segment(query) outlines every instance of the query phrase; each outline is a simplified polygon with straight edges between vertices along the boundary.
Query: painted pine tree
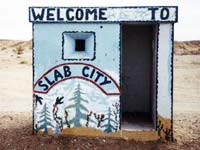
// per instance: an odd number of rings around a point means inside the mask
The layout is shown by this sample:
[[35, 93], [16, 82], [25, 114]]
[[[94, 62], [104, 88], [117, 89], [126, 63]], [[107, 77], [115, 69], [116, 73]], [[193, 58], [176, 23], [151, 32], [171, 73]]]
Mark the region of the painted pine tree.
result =
[[74, 124], [75, 127], [80, 127], [82, 126], [80, 122], [81, 119], [86, 120], [87, 116], [86, 114], [88, 113], [88, 109], [82, 104], [84, 103], [88, 103], [88, 100], [83, 99], [82, 96], [85, 93], [83, 93], [81, 88], [79, 83], [73, 94], [75, 95], [73, 97], [69, 99], [69, 101], [73, 101], [75, 103], [64, 108], [68, 110], [69, 109], [75, 109], [75, 115], [73, 119], [69, 120], [70, 125], [71, 124]]
[[107, 118], [105, 118], [105, 121], [107, 121], [107, 123], [101, 127], [105, 128], [104, 132], [108, 132], [107, 133], [114, 131], [112, 130], [116, 130], [114, 126], [112, 126], [116, 123], [115, 122], [112, 118], [113, 114], [111, 113], [111, 109], [109, 106], [108, 111], [107, 115], [106, 113]]
[[117, 133], [119, 126], [119, 122], [118, 118], [120, 110], [120, 104], [116, 102], [117, 103], [112, 104], [112, 105], [114, 108], [113, 112], [115, 117], [115, 130]]
[[39, 130], [44, 130], [43, 134], [44, 132], [44, 134], [48, 134], [48, 127], [50, 127], [54, 128], [54, 127], [51, 122], [52, 122], [51, 118], [50, 117], [50, 112], [48, 110], [46, 103], [45, 103], [41, 112], [38, 113], [42, 115], [38, 118], [42, 119], [38, 121], [39, 126], [38, 129]]

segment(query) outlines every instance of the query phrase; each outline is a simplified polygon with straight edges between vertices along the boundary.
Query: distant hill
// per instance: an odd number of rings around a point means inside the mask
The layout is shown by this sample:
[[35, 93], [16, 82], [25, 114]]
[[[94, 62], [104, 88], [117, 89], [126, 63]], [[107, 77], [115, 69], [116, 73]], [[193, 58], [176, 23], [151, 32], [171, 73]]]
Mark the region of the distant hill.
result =
[[176, 41], [174, 47], [175, 45], [175, 54], [180, 55], [200, 55], [200, 41], [188, 41], [180, 42]]
[[0, 50], [10, 49], [14, 49], [20, 47], [24, 48], [25, 49], [32, 49], [32, 40], [26, 41], [12, 40], [0, 40]]
[[[175, 46], [174, 44], [175, 50], [175, 54], [180, 55], [200, 55], [200, 41], [182, 41], [184, 42], [175, 41]], [[14, 49], [18, 47], [21, 47], [25, 49], [32, 49], [32, 40], [26, 41], [9, 40], [0, 40], [0, 50], [10, 49]]]

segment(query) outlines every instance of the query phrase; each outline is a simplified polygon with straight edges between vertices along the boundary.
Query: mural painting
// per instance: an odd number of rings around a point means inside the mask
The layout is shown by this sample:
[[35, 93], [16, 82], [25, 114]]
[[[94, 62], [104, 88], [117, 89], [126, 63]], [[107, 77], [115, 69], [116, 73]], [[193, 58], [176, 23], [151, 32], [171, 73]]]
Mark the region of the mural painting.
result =
[[48, 134], [48, 130], [51, 130], [54, 134], [58, 134], [67, 128], [80, 127], [90, 128], [94, 128], [99, 129], [108, 133], [111, 132], [115, 132], [119, 130], [119, 102], [118, 95], [120, 95], [119, 87], [115, 81], [108, 75], [99, 69], [91, 65], [83, 63], [69, 63], [67, 64], [63, 64], [55, 67], [49, 71], [48, 71], [38, 80], [34, 86], [34, 103], [35, 105], [34, 110], [35, 116], [34, 120], [35, 124], [35, 132], [41, 131], [45, 134]]

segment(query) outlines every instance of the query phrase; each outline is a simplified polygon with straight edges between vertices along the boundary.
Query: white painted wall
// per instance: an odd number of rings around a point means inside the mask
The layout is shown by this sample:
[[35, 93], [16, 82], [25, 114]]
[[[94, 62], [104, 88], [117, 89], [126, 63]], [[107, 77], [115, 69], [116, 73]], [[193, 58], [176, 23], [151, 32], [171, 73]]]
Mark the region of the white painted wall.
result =
[[159, 33], [158, 52], [158, 87], [157, 104], [158, 114], [166, 118], [172, 119], [171, 118], [171, 98], [172, 100], [171, 93], [171, 83], [172, 77], [171, 68], [172, 48], [172, 29], [173, 25], [171, 24], [160, 24], [159, 29]]

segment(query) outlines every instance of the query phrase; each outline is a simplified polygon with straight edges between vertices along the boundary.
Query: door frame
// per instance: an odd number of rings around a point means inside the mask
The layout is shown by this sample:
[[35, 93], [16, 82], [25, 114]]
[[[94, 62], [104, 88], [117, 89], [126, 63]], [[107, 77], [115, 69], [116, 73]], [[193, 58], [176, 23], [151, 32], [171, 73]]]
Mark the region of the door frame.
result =
[[[152, 55], [153, 54], [155, 53], [155, 58], [156, 63], [154, 65], [152, 62], [152, 66], [155, 65], [155, 77], [156, 83], [155, 88], [156, 86], [155, 93], [155, 109], [157, 109], [153, 111], [155, 111], [155, 120], [153, 120], [153, 125], [156, 132], [157, 130], [158, 114], [157, 105], [158, 101], [157, 103], [158, 97], [157, 99], [158, 89], [158, 85], [157, 87], [158, 81], [158, 55], [159, 35], [159, 23], [155, 22], [151, 23], [139, 22], [141, 23], [135, 22], [121, 22], [120, 25], [119, 49], [120, 53], [120, 63], [119, 68], [120, 66], [119, 74], [119, 78], [120, 84], [121, 94], [119, 98], [120, 100], [120, 110], [119, 117], [120, 121], [119, 126], [119, 130], [122, 130], [121, 126], [122, 126], [122, 93], [123, 93], [122, 88], [122, 55], [123, 50], [122, 49], [122, 26], [125, 25], [129, 24], [132, 25], [152, 25], [154, 26], [153, 33], [153, 37], [154, 43], [152, 43], [154, 47], [152, 47], [153, 51]], [[151, 89], [150, 91], [152, 91], [152, 88]], [[151, 73], [152, 75], [152, 70]], [[152, 87], [152, 85], [150, 86]], [[153, 62], [153, 59], [152, 60]]]

